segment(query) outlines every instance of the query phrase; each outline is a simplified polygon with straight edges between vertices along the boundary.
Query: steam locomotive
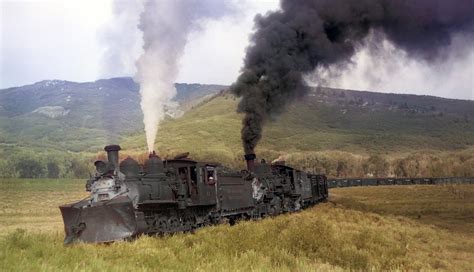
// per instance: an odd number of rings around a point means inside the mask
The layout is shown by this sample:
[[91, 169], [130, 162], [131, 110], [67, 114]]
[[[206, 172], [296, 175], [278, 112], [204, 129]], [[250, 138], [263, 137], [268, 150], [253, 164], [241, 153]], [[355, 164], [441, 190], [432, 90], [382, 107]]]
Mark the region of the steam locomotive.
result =
[[86, 199], [70, 204], [60, 206], [66, 232], [65, 244], [79, 241], [100, 243], [128, 239], [144, 234], [157, 235], [189, 231], [205, 226], [226, 221], [232, 224], [241, 219], [256, 219], [300, 210], [324, 200], [328, 197], [328, 184], [325, 176], [309, 174], [292, 168], [280, 162], [270, 164], [262, 160], [257, 163], [255, 154], [245, 154], [247, 169], [240, 172], [233, 171], [217, 163], [195, 161], [188, 158], [189, 153], [180, 155], [172, 159], [163, 160], [153, 152], [143, 166], [129, 157], [119, 163], [119, 145], [110, 145], [103, 148], [107, 153], [107, 161], [95, 161], [96, 174], [87, 181], [85, 189], [91, 193]]

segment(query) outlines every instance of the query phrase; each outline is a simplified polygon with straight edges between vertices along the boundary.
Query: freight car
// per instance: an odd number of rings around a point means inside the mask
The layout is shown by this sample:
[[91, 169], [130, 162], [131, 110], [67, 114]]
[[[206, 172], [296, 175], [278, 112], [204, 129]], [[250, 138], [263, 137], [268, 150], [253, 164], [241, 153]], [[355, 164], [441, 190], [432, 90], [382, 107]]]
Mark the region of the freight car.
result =
[[474, 177], [435, 177], [431, 178], [377, 178], [355, 179], [329, 179], [328, 184], [329, 188], [343, 187], [362, 186], [372, 186], [395, 185], [423, 185], [452, 184], [474, 184]]
[[119, 145], [109, 145], [104, 148], [107, 153], [108, 161], [95, 161], [96, 174], [87, 181], [85, 189], [91, 193], [86, 199], [70, 204], [60, 206], [66, 233], [65, 243], [81, 242], [109, 242], [131, 238], [144, 234], [166, 234], [193, 230], [201, 227], [226, 221], [233, 225], [237, 220], [261, 218], [300, 210], [324, 200], [328, 197], [328, 185], [325, 175], [313, 175], [292, 168], [281, 162], [270, 164], [262, 160], [258, 163], [254, 154], [246, 154], [247, 169], [240, 172], [232, 171], [214, 162], [200, 162], [189, 159], [186, 153], [171, 159], [163, 160], [154, 153], [150, 154], [149, 159], [142, 165], [129, 157], [119, 163]]

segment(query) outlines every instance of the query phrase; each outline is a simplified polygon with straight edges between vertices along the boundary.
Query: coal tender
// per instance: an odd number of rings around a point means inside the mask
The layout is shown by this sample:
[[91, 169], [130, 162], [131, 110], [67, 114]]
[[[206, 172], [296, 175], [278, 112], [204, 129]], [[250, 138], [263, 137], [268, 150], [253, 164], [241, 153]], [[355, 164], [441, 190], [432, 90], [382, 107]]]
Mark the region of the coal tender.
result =
[[108, 162], [95, 161], [96, 174], [86, 182], [86, 190], [91, 193], [86, 199], [60, 207], [64, 222], [66, 235], [65, 244], [77, 242], [103, 243], [133, 238], [143, 234], [159, 235], [190, 231], [208, 225], [226, 222], [233, 224], [238, 220], [261, 218], [299, 210], [326, 199], [328, 195], [327, 178], [322, 175], [313, 175], [292, 168], [281, 162], [270, 164], [263, 161], [257, 162], [254, 154], [246, 154], [247, 169], [239, 172], [233, 171], [213, 162], [199, 162], [189, 159], [187, 154], [182, 154], [172, 159], [163, 160], [154, 153], [150, 154], [148, 160], [142, 165], [130, 157], [119, 163], [119, 145], [111, 145], [104, 147], [108, 157]]

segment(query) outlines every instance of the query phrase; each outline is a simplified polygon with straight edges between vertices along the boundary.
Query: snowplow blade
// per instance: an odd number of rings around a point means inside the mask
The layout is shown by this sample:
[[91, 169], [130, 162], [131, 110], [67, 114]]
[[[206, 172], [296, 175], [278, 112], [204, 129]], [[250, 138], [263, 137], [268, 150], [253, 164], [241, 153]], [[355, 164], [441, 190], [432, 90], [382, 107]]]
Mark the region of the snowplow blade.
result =
[[137, 223], [143, 218], [137, 218], [132, 203], [128, 197], [119, 197], [112, 200], [90, 204], [89, 200], [85, 200], [71, 204], [65, 205], [59, 207], [61, 211], [64, 223], [66, 236], [64, 242], [66, 244], [78, 242], [97, 243], [102, 243], [122, 240], [133, 237], [143, 232]]

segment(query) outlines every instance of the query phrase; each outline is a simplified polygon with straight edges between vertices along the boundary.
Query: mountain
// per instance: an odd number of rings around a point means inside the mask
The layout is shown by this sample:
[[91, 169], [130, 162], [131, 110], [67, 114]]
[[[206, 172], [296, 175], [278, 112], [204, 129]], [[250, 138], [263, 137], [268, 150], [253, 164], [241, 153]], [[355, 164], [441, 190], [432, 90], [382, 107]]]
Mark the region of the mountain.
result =
[[[428, 96], [389, 94], [322, 88], [314, 88], [309, 94], [290, 105], [287, 112], [280, 116], [276, 116], [264, 127], [264, 134], [257, 151], [276, 154], [285, 152], [334, 150], [365, 153], [385, 151], [396, 152], [407, 152], [421, 149], [448, 150], [465, 149], [474, 145], [474, 101], [447, 99]], [[158, 148], [171, 149], [216, 150], [217, 153], [241, 154], [240, 138], [241, 118], [235, 111], [238, 100], [228, 92], [224, 92], [186, 113], [179, 119], [166, 121], [162, 124], [157, 142]], [[130, 148], [138, 148], [144, 145], [143, 135], [137, 135], [124, 140]]]
[[[264, 128], [263, 137], [256, 150], [259, 158], [286, 160], [289, 164], [309, 171], [326, 173], [331, 176], [423, 176], [474, 175], [474, 101], [449, 99], [427, 96], [392, 94], [324, 88], [312, 88], [308, 95], [293, 102], [281, 116], [273, 116]], [[52, 176], [69, 177], [86, 175], [91, 164], [106, 143], [119, 143], [123, 149], [122, 156], [132, 155], [142, 160], [146, 154], [138, 86], [129, 78], [115, 78], [83, 83], [60, 81], [44, 81], [26, 86], [0, 90], [0, 177], [27, 177]], [[242, 116], [235, 111], [239, 100], [221, 85], [175, 84], [178, 92], [174, 104], [167, 109], [169, 117], [162, 122], [157, 136], [156, 149], [162, 157], [169, 157], [179, 153], [189, 151], [194, 159], [217, 161], [236, 168], [243, 166], [240, 133]]]
[[[139, 86], [130, 78], [112, 78], [82, 83], [54, 80], [46, 80], [30, 85], [0, 90], [0, 145], [15, 145], [31, 147], [77, 151], [94, 151], [101, 148], [106, 142], [119, 142], [122, 136], [143, 131], [142, 114], [140, 107]], [[175, 84], [177, 90], [176, 103], [166, 110], [170, 117], [180, 116], [183, 112], [192, 107], [193, 103], [218, 92], [227, 87], [218, 85], [184, 84]]]
[[[275, 116], [265, 129], [262, 145], [276, 151], [285, 150], [288, 145], [297, 150], [347, 150], [361, 152], [373, 150], [407, 150], [423, 148], [436, 149], [459, 149], [474, 144], [474, 101], [449, 99], [427, 96], [392, 94], [324, 88], [313, 88], [309, 94], [290, 105], [288, 112], [279, 117]], [[144, 146], [142, 115], [140, 107], [139, 86], [130, 78], [123, 77], [82, 83], [54, 80], [46, 80], [30, 85], [0, 90], [0, 146], [14, 145], [30, 148], [96, 152], [106, 143], [126, 141], [131, 147], [139, 149]], [[174, 140], [167, 145], [186, 149], [186, 143], [179, 144], [171, 134], [187, 135], [191, 142], [213, 139], [213, 143], [204, 144], [203, 150], [224, 141], [224, 145], [236, 152], [240, 152], [240, 117], [235, 112], [237, 99], [227, 92], [216, 95], [228, 87], [220, 85], [182, 84], [178, 83], [175, 104], [166, 109], [170, 120], [164, 122], [157, 143], [162, 143], [166, 137]], [[227, 125], [232, 123], [232, 130], [226, 131]]]

